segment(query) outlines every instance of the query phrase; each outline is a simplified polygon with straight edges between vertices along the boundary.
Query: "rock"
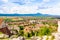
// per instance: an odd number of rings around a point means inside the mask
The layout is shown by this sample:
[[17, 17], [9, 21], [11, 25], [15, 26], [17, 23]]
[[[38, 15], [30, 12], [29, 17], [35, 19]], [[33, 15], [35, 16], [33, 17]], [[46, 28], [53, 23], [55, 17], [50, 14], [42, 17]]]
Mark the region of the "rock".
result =
[[0, 38], [4, 38], [4, 34], [0, 34]]
[[8, 38], [10, 36], [5, 34], [4, 37], [4, 38]]
[[39, 37], [31, 37], [31, 40], [41, 40], [41, 38]]
[[17, 38], [19, 36], [17, 35], [13, 35], [9, 38]]
[[47, 36], [43, 36], [42, 40], [46, 40], [47, 38]]
[[48, 40], [53, 40], [52, 37], [53, 36], [48, 36]]
[[17, 40], [17, 38], [12, 38], [12, 40]]
[[10, 30], [11, 33], [15, 35], [19, 33], [18, 32], [17, 30]]
[[23, 37], [16, 37], [18, 38], [13, 38], [9, 40], [25, 40], [25, 38], [23, 39]]

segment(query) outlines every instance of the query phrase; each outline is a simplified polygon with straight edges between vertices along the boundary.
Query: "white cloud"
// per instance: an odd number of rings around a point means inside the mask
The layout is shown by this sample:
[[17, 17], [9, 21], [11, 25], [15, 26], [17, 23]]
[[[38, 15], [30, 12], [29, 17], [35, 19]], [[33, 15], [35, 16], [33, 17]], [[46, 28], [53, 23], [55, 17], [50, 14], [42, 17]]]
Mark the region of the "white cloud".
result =
[[1, 0], [6, 3], [9, 1], [7, 0]]
[[[38, 8], [39, 7], [34, 5], [32, 6], [25, 6], [27, 5], [22, 6], [16, 5], [12, 5], [8, 7], [9, 6], [1, 7], [4, 9], [0, 10], [1, 13], [35, 13], [39, 12], [45, 14], [53, 14], [59, 15], [60, 11], [59, 5], [60, 6], [58, 2], [57, 7], [55, 4], [55, 6], [51, 8], [41, 9], [37, 10]], [[56, 13], [57, 13], [58, 14], [56, 14]]]
[[43, 0], [43, 2], [50, 2], [50, 0]]
[[3, 13], [2, 9], [1, 11], [0, 9], [0, 13]]
[[57, 15], [60, 15], [59, 12], [60, 14], [60, 8], [49, 8], [47, 9], [42, 9], [38, 12], [40, 12], [44, 14], [50, 14], [55, 15], [53, 14]]
[[35, 13], [37, 10], [36, 11], [37, 7], [31, 6], [18, 6], [16, 7], [11, 8], [10, 12], [13, 13], [11, 12], [18, 13]]
[[[27, 2], [26, 0], [24, 1], [28, 3], [25, 3], [30, 5], [28, 5], [23, 4], [25, 5], [19, 5], [9, 2], [7, 1], [9, 0], [1, 0], [7, 3], [5, 3], [5, 4], [0, 7], [1, 9], [0, 8], [0, 13], [35, 13], [39, 12], [45, 14], [54, 14], [59, 15], [60, 11], [60, 2], [59, 2], [54, 5], [51, 4], [47, 5], [46, 3], [52, 1], [50, 0], [43, 0], [43, 2], [34, 4], [31, 4], [33, 5], [28, 4], [32, 2], [30, 1]], [[38, 10], [37, 10], [39, 6], [40, 7], [42, 7]], [[49, 6], [51, 5], [51, 7]], [[45, 10], [44, 8], [45, 6]], [[35, 0], [33, 0], [33, 1], [34, 1]], [[41, 8], [42, 8], [42, 9], [41, 10]]]
[[[36, 13], [37, 12], [38, 6], [26, 6], [26, 5], [20, 6], [20, 5], [14, 5], [14, 4], [13, 5], [10, 5], [10, 6], [8, 5], [8, 6], [2, 6], [2, 8], [1, 8], [2, 10], [1, 11], [3, 11], [4, 13]], [[8, 7], [9, 6], [9, 7]]]

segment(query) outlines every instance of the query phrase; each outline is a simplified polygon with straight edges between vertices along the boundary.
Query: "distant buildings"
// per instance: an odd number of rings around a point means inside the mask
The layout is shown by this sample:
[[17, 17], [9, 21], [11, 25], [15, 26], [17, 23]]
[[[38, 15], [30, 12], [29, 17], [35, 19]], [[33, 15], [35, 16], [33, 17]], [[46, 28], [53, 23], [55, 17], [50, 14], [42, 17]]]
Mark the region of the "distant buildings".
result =
[[60, 40], [60, 21], [58, 21], [58, 29], [57, 30], [58, 32], [51, 34], [55, 37], [54, 40]]
[[0, 21], [0, 32], [1, 32], [10, 36], [11, 34], [9, 30], [5, 24], [4, 19], [1, 18]]
[[6, 27], [5, 26], [5, 24], [3, 18], [0, 18], [0, 28]]
[[60, 32], [60, 21], [58, 21], [58, 32]]

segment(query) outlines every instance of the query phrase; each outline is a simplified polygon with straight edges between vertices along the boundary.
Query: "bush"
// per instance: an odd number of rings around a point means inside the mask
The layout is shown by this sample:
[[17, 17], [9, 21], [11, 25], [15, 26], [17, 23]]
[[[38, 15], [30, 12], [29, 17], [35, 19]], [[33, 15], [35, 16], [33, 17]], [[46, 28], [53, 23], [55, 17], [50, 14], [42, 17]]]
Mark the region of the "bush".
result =
[[32, 34], [31, 33], [27, 33], [25, 34], [24, 34], [26, 38], [28, 38], [32, 37]]
[[45, 35], [50, 35], [52, 31], [53, 30], [47, 27], [43, 27], [41, 28], [40, 29], [38, 35], [42, 35], [40, 36]]
[[5, 22], [11, 22], [13, 20], [8, 18], [7, 18], [6, 17]]
[[20, 36], [24, 36], [24, 34], [23, 30], [20, 30], [18, 35]]
[[23, 30], [24, 28], [24, 26], [17, 26], [21, 29], [19, 30]]

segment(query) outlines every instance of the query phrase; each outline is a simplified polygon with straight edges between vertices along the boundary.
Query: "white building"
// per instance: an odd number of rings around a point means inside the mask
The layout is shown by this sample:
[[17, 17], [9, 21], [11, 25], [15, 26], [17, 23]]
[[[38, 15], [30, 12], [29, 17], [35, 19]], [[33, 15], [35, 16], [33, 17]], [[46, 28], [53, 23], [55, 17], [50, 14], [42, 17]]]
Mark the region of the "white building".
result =
[[60, 21], [58, 21], [58, 32], [60, 32]]

